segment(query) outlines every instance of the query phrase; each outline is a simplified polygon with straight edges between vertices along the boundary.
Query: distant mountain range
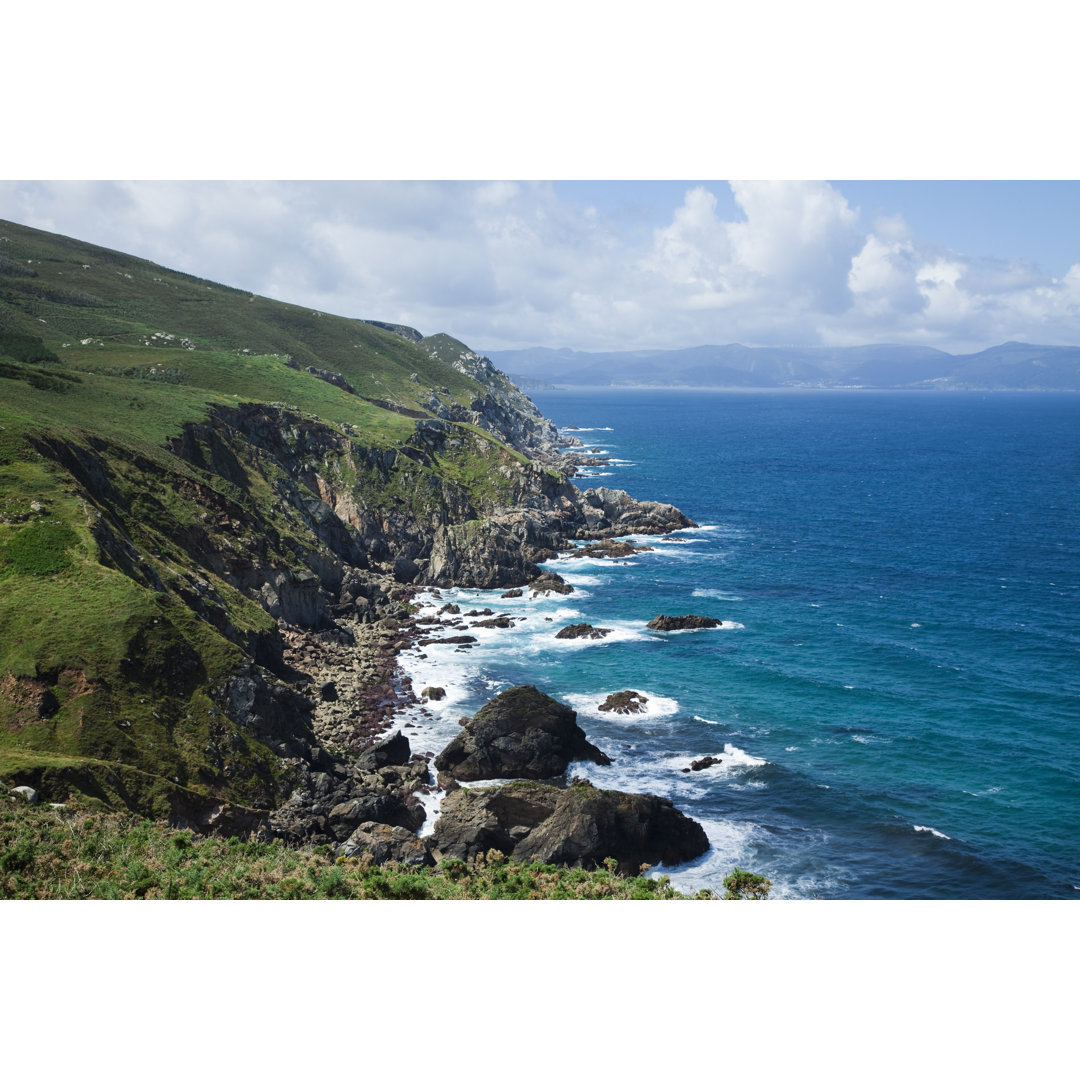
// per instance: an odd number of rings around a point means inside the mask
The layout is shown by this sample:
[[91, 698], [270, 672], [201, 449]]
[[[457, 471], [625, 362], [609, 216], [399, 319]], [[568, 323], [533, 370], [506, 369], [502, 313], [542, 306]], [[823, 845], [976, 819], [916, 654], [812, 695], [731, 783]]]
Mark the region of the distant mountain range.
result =
[[638, 350], [618, 352], [585, 352], [568, 349], [531, 348], [487, 353], [493, 363], [526, 391], [550, 384], [557, 386], [907, 389], [1080, 391], [1080, 347], [1008, 342], [973, 354], [955, 355], [929, 347], [900, 345], [873, 345], [849, 347], [749, 347], [737, 344], [668, 350]]

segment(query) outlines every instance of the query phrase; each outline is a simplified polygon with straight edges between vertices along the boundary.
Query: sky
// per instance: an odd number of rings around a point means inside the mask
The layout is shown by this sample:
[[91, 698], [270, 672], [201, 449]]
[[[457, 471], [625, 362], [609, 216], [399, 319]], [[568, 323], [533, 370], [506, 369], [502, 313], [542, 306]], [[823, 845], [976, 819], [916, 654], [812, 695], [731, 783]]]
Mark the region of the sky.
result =
[[0, 181], [0, 217], [74, 237], [254, 292], [337, 314], [408, 324], [426, 334], [446, 332], [483, 351], [533, 346], [595, 350], [687, 347], [710, 344], [829, 346], [892, 343], [929, 345], [952, 352], [971, 352], [1008, 340], [1080, 345], [1080, 181], [621, 180], [609, 181]]
[[839, 345], [907, 342], [967, 353], [1008, 340], [1080, 345], [1080, 151], [1073, 137], [1074, 49], [1057, 0], [1027, 0], [1023, 11], [966, 0], [908, 0], [902, 9], [847, 0], [774, 0], [758, 5], [669, 0], [661, 10], [640, 0], [550, 0], [540, 12], [486, 0], [377, 6], [315, 0], [297, 18], [271, 20], [254, 0], [190, 0], [181, 15], [125, 0], [101, 0], [51, 19], [25, 5], [4, 15], [11, 41], [48, 42], [49, 78], [42, 77], [40, 48], [14, 48], [5, 55], [5, 85], [27, 90], [6, 114], [0, 157], [0, 217], [111, 247], [239, 288], [342, 315], [409, 324], [426, 334], [446, 331], [482, 352], [533, 346], [596, 350], [724, 345]]

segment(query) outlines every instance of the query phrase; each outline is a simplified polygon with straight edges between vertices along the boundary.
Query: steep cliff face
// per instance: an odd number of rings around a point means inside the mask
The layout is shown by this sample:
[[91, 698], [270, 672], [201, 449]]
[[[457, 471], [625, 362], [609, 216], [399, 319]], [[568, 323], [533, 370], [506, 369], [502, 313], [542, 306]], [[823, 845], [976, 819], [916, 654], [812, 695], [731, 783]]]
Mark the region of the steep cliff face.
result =
[[466, 407], [454, 402], [448, 404], [438, 390], [432, 390], [423, 406], [444, 419], [471, 423], [492, 433], [503, 442], [535, 459], [556, 465], [558, 449], [571, 445], [571, 441], [560, 436], [553, 422], [543, 416], [531, 400], [516, 387], [505, 374], [497, 369], [488, 358], [469, 349], [463, 344], [444, 333], [421, 339], [420, 344], [429, 354], [479, 384], [484, 392], [474, 396]]
[[[12, 264], [0, 268], [0, 739], [0, 777], [17, 777], [56, 798], [72, 787], [116, 805], [194, 822], [233, 821], [247, 826], [306, 784], [322, 791], [333, 771], [315, 724], [317, 692], [296, 641], [349, 650], [358, 636], [384, 626], [392, 632], [361, 698], [373, 717], [359, 716], [337, 745], [360, 745], [383, 720], [392, 692], [392, 641], [412, 590], [429, 584], [505, 588], [534, 580], [541, 562], [574, 539], [665, 531], [691, 524], [675, 509], [606, 490], [581, 493], [558, 467], [557, 451], [569, 443], [487, 359], [449, 337], [307, 311], [169, 271], [124, 255], [3, 222]], [[100, 301], [88, 306], [66, 284], [76, 279]]]

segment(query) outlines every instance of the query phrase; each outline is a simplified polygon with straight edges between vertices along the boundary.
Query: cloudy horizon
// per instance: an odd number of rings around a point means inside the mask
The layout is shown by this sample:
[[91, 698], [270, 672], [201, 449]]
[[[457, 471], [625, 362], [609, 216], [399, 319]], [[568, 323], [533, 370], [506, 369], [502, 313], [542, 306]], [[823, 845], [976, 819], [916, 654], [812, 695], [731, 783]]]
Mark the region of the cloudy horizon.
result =
[[602, 351], [728, 344], [810, 346], [910, 343], [965, 354], [1012, 339], [1048, 344], [1080, 344], [1080, 249], [1068, 210], [1080, 207], [1080, 183], [854, 183], [814, 181], [394, 182], [2, 181], [0, 185], [0, 218], [71, 236], [263, 295], [337, 314], [407, 324], [426, 334], [444, 331], [485, 352], [534, 346]]

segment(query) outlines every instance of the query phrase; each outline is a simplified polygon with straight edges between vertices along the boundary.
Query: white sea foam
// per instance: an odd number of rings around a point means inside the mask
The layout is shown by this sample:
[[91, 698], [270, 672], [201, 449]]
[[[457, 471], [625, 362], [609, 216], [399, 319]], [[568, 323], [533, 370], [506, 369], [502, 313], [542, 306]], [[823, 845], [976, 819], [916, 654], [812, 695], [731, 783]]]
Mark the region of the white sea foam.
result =
[[714, 725], [719, 725], [721, 721], [711, 720], [707, 719], [695, 714], [694, 719], [707, 724]]
[[725, 743], [723, 757], [725, 764], [731, 767], [756, 767], [768, 764], [768, 760], [751, 755], [730, 743]]
[[916, 825], [913, 827], [916, 832], [927, 832], [941, 839], [950, 840], [951, 837], [931, 827]]
[[692, 593], [693, 597], [704, 598], [712, 598], [725, 601], [730, 601], [734, 602], [744, 600], [739, 596], [731, 594], [719, 589], [703, 588], [695, 588]]
[[560, 428], [559, 431], [563, 434], [572, 435], [578, 432], [601, 431], [612, 431], [615, 429], [611, 427], [574, 427], [570, 428]]
[[672, 885], [681, 892], [691, 895], [704, 888], [712, 889], [715, 894], [722, 896], [724, 892], [723, 879], [736, 866], [745, 866], [756, 844], [765, 834], [758, 825], [726, 817], [713, 819], [698, 817], [711, 847], [701, 858], [671, 868], [659, 863], [647, 872], [648, 877], [669, 876]]
[[[697, 771], [698, 776], [714, 770], [718, 773], [749, 769], [769, 764], [767, 760], [753, 756], [730, 743], [725, 743], [722, 753], [716, 754], [710, 752], [708, 756], [719, 757], [719, 763]], [[675, 756], [664, 759], [663, 764], [678, 771], [691, 768], [693, 762], [705, 754]]]

